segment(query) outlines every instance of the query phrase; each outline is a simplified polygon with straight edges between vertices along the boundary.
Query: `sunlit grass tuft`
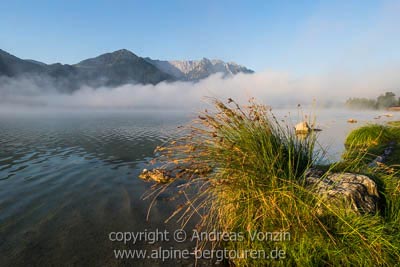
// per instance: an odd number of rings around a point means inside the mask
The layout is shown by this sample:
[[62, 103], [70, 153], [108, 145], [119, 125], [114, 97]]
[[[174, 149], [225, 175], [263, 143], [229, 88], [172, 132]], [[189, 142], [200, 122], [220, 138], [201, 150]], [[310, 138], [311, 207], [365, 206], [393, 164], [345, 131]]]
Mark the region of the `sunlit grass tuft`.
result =
[[[381, 183], [381, 193], [386, 197], [382, 214], [368, 215], [359, 215], [349, 212], [341, 207], [333, 207], [314, 194], [305, 185], [305, 171], [319, 161], [315, 151], [316, 137], [314, 131], [306, 138], [298, 138], [295, 134], [292, 125], [281, 124], [268, 108], [251, 100], [245, 108], [230, 99], [227, 104], [217, 100], [213, 101], [216, 110], [200, 114], [197, 120], [187, 127], [185, 134], [157, 150], [158, 156], [157, 160], [170, 168], [172, 162], [177, 178], [187, 181], [181, 187], [181, 193], [187, 198], [185, 203], [172, 215], [184, 224], [194, 216], [199, 218], [198, 230], [210, 232], [242, 233], [245, 237], [241, 240], [215, 241], [210, 245], [238, 251], [264, 251], [266, 256], [275, 248], [286, 252], [285, 257], [280, 259], [254, 258], [230, 258], [229, 262], [237, 266], [373, 266], [377, 265], [390, 266], [399, 262], [399, 183], [392, 182], [393, 177], [398, 177], [398, 173], [385, 175]], [[251, 235], [258, 232], [278, 232], [289, 233], [289, 238], [279, 241], [251, 239]], [[379, 128], [379, 134], [371, 136], [363, 132], [356, 133], [367, 143], [389, 139], [385, 128]], [[162, 186], [159, 192], [167, 189], [170, 184]], [[360, 155], [354, 162], [363, 162]], [[344, 165], [346, 170], [350, 170], [352, 165]], [[334, 164], [329, 170], [336, 169]]]

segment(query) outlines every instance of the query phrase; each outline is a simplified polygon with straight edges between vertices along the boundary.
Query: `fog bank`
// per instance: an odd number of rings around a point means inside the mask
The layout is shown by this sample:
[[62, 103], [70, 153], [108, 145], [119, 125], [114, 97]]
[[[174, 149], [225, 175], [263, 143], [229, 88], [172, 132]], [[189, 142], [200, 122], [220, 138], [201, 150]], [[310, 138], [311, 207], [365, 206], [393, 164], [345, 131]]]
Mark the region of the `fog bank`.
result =
[[192, 109], [199, 108], [204, 105], [205, 97], [216, 97], [224, 99], [230, 97], [244, 103], [249, 97], [254, 97], [266, 104], [276, 107], [292, 107], [297, 104], [310, 105], [315, 99], [319, 106], [331, 107], [341, 105], [348, 97], [369, 97], [373, 98], [386, 91], [392, 91], [399, 95], [400, 79], [398, 67], [359, 72], [332, 72], [321, 75], [297, 77], [288, 73], [267, 71], [251, 74], [239, 74], [225, 79], [219, 74], [213, 75], [196, 83], [188, 82], [174, 82], [170, 83], [164, 82], [154, 85], [129, 84], [112, 88], [104, 87], [97, 88], [83, 87], [71, 94], [59, 93], [51, 82], [38, 77], [25, 77], [16, 79], [4, 77], [0, 78], [0, 106], [10, 108], [16, 108], [36, 107], [74, 109], [81, 108], [85, 109], [102, 108], [155, 109]]

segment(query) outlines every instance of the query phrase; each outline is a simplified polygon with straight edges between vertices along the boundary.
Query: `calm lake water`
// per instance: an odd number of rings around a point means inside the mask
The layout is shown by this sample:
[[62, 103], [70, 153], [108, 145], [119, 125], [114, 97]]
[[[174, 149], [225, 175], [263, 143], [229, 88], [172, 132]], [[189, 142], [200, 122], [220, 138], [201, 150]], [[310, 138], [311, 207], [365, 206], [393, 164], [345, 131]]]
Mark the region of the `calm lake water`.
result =
[[[172, 232], [180, 226], [174, 221], [165, 224], [164, 220], [172, 213], [175, 203], [167, 200], [168, 196], [161, 196], [151, 211], [149, 221], [145, 220], [150, 202], [142, 200], [142, 195], [152, 186], [136, 178], [140, 171], [152, 157], [154, 148], [176, 134], [176, 127], [188, 121], [193, 114], [172, 112], [91, 112], [43, 113], [39, 112], [18, 114], [0, 113], [0, 265], [7, 266], [193, 266], [193, 260], [168, 260], [164, 262], [148, 259], [124, 260], [116, 259], [113, 251], [117, 249], [152, 249], [162, 247], [167, 249], [171, 247], [178, 249], [193, 248], [195, 244], [188, 242], [157, 242], [153, 244], [142, 242], [123, 244], [122, 242], [110, 241], [109, 232], [135, 232], [161, 230]], [[361, 112], [330, 110], [316, 111], [318, 117], [317, 126], [322, 129], [319, 140], [322, 146], [329, 149], [328, 160], [338, 159], [343, 148], [343, 141], [346, 135], [351, 129], [369, 121], [400, 120], [400, 114], [394, 112], [394, 117], [375, 120], [373, 118], [386, 112]], [[277, 116], [282, 117], [290, 112], [293, 121], [298, 120], [298, 111], [276, 110]], [[357, 119], [359, 123], [349, 125], [346, 121], [350, 118]]]

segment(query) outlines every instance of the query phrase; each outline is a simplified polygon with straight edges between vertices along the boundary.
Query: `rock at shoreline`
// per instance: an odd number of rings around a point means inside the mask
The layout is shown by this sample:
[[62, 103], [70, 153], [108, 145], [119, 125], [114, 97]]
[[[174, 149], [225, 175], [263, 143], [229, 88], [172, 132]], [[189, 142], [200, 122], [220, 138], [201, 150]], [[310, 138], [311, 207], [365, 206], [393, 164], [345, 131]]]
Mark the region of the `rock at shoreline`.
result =
[[295, 130], [296, 134], [308, 134], [311, 130], [311, 129], [307, 122], [303, 121], [304, 122], [301, 122], [295, 125]]
[[153, 181], [159, 183], [167, 183], [171, 182], [174, 178], [171, 173], [171, 171], [164, 169], [155, 169], [151, 170], [143, 169], [143, 171], [139, 174], [139, 178], [146, 181]]
[[[369, 213], [376, 213], [378, 210], [379, 195], [376, 183], [371, 179], [365, 175], [350, 173], [335, 173], [327, 175], [326, 177], [317, 175], [320, 177], [310, 176], [306, 178], [306, 183], [307, 187], [328, 201], [328, 205], [333, 205], [338, 206], [342, 205], [349, 208], [358, 214]], [[324, 213], [322, 209], [320, 213]]]
[[394, 107], [390, 107], [386, 110], [393, 111], [400, 111], [400, 106], [392, 106]]
[[380, 165], [378, 164], [383, 164], [384, 162], [388, 160], [389, 156], [393, 153], [394, 149], [395, 149], [396, 143], [397, 142], [393, 141], [388, 144], [388, 145], [385, 149], [382, 155], [376, 157], [372, 162], [368, 164], [368, 167], [376, 167]]

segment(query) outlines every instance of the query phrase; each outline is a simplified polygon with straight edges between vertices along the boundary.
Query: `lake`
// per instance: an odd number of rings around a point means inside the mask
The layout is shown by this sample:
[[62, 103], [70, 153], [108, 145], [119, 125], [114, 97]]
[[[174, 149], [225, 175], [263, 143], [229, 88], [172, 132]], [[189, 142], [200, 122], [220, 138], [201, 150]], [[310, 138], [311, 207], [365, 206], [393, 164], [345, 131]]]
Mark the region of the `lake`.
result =
[[[165, 219], [173, 212], [175, 203], [168, 200], [168, 196], [160, 196], [150, 212], [149, 220], [145, 220], [150, 202], [141, 198], [152, 186], [136, 178], [152, 157], [154, 148], [174, 136], [177, 127], [189, 121], [193, 113], [165, 111], [153, 112], [111, 111], [76, 112], [25, 112], [16, 114], [9, 112], [0, 113], [0, 261], [2, 266], [57, 266], [61, 264], [69, 266], [81, 265], [98, 266], [193, 266], [193, 258], [185, 260], [128, 259], [115, 259], [114, 250], [123, 249], [141, 249], [148, 250], [160, 247], [181, 249], [194, 248], [193, 242], [160, 241], [155, 243], [144, 240], [125, 244], [110, 237], [110, 233], [154, 231], [159, 230], [173, 232], [180, 227], [174, 220], [164, 224]], [[327, 161], [338, 160], [343, 149], [343, 141], [350, 130], [370, 121], [378, 121], [382, 123], [389, 120], [400, 120], [400, 114], [395, 112], [393, 117], [374, 120], [377, 115], [381, 115], [386, 112], [378, 111], [319, 110], [315, 112], [317, 116], [317, 127], [322, 129], [318, 140], [321, 146], [328, 149]], [[289, 114], [293, 122], [299, 121], [298, 110], [277, 110], [276, 114], [281, 118]], [[349, 118], [357, 119], [359, 123], [353, 124], [346, 123]], [[195, 221], [186, 228], [193, 229]], [[200, 264], [211, 265], [207, 262]]]

